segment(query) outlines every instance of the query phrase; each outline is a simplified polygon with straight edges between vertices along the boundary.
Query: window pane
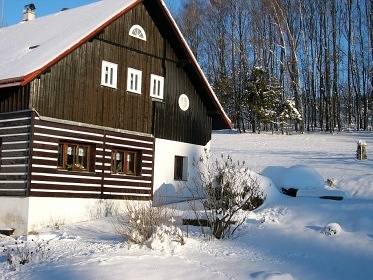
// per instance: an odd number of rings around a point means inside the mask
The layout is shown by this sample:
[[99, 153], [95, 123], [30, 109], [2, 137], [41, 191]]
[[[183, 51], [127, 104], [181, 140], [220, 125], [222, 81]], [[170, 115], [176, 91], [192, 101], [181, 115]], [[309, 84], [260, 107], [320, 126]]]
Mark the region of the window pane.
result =
[[127, 155], [127, 161], [126, 168], [127, 166], [126, 174], [134, 174], [135, 172], [135, 153], [131, 152], [128, 152]]
[[160, 80], [158, 80], [157, 83], [157, 90], [156, 94], [159, 98], [160, 94], [160, 89], [161, 85], [160, 84]]
[[112, 68], [110, 68], [110, 84], [113, 85], [113, 81], [114, 73], [113, 74], [114, 69]]
[[119, 151], [113, 151], [113, 161], [112, 172], [115, 173], [123, 173], [123, 165], [124, 153]]
[[183, 157], [177, 156], [175, 156], [175, 160], [174, 175], [174, 179], [181, 180], [183, 179]]
[[109, 69], [106, 65], [105, 70], [105, 84], [108, 84], [109, 76]]
[[67, 165], [70, 165], [74, 163], [74, 160], [76, 147], [72, 145], [68, 145], [67, 150]]
[[156, 95], [155, 94], [157, 90], [156, 87], [157, 83], [156, 85], [156, 81], [157, 80], [153, 79], [153, 84], [152, 95]]
[[134, 88], [134, 75], [132, 72], [130, 76], [131, 77], [130, 80], [130, 89], [133, 90]]
[[75, 163], [79, 165], [79, 168], [84, 169], [86, 169], [88, 165], [87, 166], [88, 160], [88, 155], [87, 157], [88, 151], [88, 147], [84, 146], [80, 146], [78, 149], [77, 163], [76, 161]]

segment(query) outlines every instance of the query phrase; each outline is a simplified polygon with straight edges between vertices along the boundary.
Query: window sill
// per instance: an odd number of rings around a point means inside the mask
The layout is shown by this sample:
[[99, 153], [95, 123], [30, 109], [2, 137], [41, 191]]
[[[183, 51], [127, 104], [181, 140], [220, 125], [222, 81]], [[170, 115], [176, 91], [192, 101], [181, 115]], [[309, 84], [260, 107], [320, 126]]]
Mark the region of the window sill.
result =
[[115, 86], [113, 86], [106, 84], [101, 84], [101, 87], [111, 88], [111, 89], [115, 90], [119, 89]]
[[165, 103], [164, 99], [163, 98], [159, 98], [152, 96], [151, 97], [153, 102]]
[[139, 92], [133, 91], [127, 89], [127, 93], [132, 93], [133, 94], [140, 95], [143, 93]]
[[174, 178], [174, 182], [175, 181], [187, 182], [188, 180], [189, 179], [184, 179]]
[[131, 174], [117, 173], [111, 173], [111, 175], [123, 176], [128, 177], [142, 177], [142, 176], [140, 173], [139, 175], [135, 174]]
[[59, 168], [56, 170], [60, 173], [69, 173], [80, 174], [84, 173], [82, 174], [86, 174], [90, 173], [93, 174], [96, 172], [92, 172], [88, 170], [73, 169], [71, 170]]

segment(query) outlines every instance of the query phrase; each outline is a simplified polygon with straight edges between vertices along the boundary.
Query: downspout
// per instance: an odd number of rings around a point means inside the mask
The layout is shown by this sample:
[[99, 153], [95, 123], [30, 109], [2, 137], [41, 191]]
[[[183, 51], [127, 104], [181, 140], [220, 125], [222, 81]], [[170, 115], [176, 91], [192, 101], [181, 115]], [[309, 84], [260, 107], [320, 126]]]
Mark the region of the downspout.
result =
[[27, 197], [31, 196], [30, 195], [31, 188], [32, 170], [32, 165], [33, 151], [33, 147], [34, 129], [36, 113], [33, 111], [31, 111], [31, 116], [29, 136], [29, 149], [28, 162], [27, 167], [28, 165], [27, 182], [27, 187], [25, 195]]
[[103, 146], [102, 163], [101, 180], [101, 190], [100, 199], [104, 199], [104, 188], [105, 170], [105, 163], [106, 145], [106, 131], [104, 128], [103, 134], [104, 132], [103, 139]]
[[32, 107], [32, 102], [31, 102], [33, 94], [33, 88], [30, 83], [29, 85], [28, 83], [29, 91], [29, 100], [28, 104], [29, 109], [31, 112], [30, 114], [31, 118], [30, 122], [29, 139], [29, 150], [27, 166], [28, 170], [27, 175], [27, 186], [25, 196], [28, 197], [30, 196], [31, 186], [32, 168], [33, 148], [34, 128], [35, 122], [35, 118], [38, 114], [36, 110]]

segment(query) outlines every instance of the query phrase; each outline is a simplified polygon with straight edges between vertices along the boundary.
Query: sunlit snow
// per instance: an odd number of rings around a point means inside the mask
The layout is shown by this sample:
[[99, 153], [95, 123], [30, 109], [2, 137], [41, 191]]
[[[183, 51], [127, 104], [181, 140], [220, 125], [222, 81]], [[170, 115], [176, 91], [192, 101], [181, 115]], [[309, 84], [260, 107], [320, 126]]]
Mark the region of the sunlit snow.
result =
[[[154, 237], [145, 246], [131, 245], [123, 242], [113, 229], [114, 218], [105, 218], [77, 224], [61, 225], [59, 230], [40, 229], [38, 234], [28, 238], [49, 240], [50, 255], [47, 260], [36, 260], [28, 264], [19, 265], [14, 272], [9, 267], [4, 254], [0, 255], [0, 279], [55, 279], [268, 279], [371, 279], [373, 272], [373, 153], [371, 149], [373, 133], [310, 133], [289, 135], [247, 134], [225, 132], [214, 133], [211, 145], [215, 156], [230, 154], [234, 160], [244, 160], [251, 171], [261, 175], [261, 185], [266, 192], [267, 199], [263, 206], [251, 213], [243, 225], [238, 238], [230, 240], [211, 240], [201, 235], [197, 227], [181, 225], [180, 217], [186, 212], [187, 204], [178, 203], [174, 224], [182, 230], [186, 243], [182, 246], [169, 237], [163, 242]], [[293, 187], [303, 191], [339, 192], [344, 194], [343, 200], [320, 199], [317, 192], [307, 196], [291, 197], [280, 193], [281, 187]], [[368, 160], [356, 160], [356, 146], [359, 139], [366, 142]], [[14, 244], [14, 237], [0, 236], [0, 246]], [[172, 232], [172, 228], [160, 228], [164, 232]]]

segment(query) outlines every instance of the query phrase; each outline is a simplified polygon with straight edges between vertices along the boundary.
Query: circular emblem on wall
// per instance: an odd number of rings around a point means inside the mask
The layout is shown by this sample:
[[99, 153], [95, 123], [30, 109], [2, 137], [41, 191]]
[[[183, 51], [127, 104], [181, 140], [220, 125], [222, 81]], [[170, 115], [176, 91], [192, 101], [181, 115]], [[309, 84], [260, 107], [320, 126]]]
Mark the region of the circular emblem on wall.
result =
[[189, 106], [189, 99], [187, 95], [183, 94], [181, 95], [180, 96], [178, 102], [180, 109], [184, 111], [188, 110]]

